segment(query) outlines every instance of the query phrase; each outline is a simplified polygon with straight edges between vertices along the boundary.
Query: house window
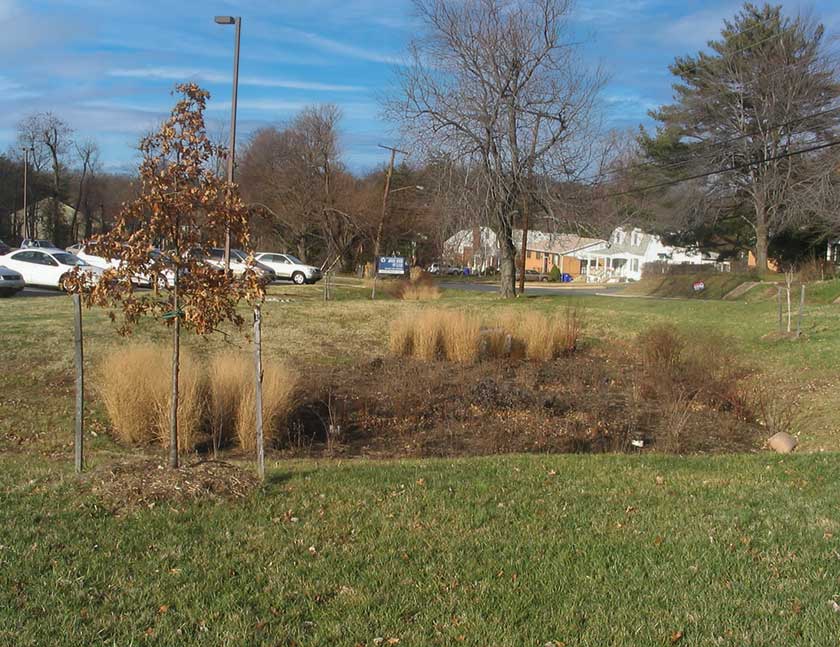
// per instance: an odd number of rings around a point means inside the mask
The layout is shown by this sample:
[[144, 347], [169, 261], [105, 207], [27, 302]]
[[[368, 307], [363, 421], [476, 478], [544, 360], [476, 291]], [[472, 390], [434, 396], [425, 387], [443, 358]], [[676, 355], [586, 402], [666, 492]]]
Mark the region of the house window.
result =
[[530, 251], [527, 251], [527, 258], [530, 259], [532, 258], [532, 251], [528, 250]]
[[536, 253], [536, 259], [539, 260], [542, 258], [542, 253], [538, 251]]
[[631, 262], [631, 271], [636, 272], [639, 270], [639, 260], [637, 259], [632, 259]]
[[637, 247], [640, 243], [640, 236], [638, 232], [634, 232], [633, 235], [633, 245]]

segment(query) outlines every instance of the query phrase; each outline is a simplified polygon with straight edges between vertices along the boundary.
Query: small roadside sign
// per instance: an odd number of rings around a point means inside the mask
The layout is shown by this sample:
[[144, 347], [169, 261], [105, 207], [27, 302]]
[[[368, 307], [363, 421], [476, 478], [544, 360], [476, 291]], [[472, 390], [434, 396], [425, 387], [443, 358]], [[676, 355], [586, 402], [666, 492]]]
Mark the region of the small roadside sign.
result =
[[705, 290], [705, 285], [704, 281], [697, 281], [693, 283], [693, 290], [696, 292], [701, 292]]
[[404, 257], [394, 256], [381, 256], [378, 260], [377, 274], [394, 275], [404, 275], [406, 271], [406, 260]]

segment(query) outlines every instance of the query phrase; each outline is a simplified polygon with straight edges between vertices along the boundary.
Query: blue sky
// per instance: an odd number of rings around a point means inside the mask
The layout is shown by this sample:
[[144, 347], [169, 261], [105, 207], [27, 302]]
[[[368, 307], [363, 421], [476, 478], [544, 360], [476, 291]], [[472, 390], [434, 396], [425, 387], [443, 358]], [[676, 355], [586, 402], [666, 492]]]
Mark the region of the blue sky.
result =
[[[394, 71], [417, 27], [409, 0], [167, 0], [0, 0], [0, 21], [5, 27], [0, 47], [0, 151], [14, 145], [16, 123], [31, 111], [50, 110], [63, 117], [81, 137], [98, 140], [106, 169], [130, 170], [137, 165], [136, 144], [172, 107], [171, 88], [180, 80], [195, 80], [212, 92], [208, 115], [211, 131], [226, 128], [230, 106], [233, 28], [214, 24], [214, 14], [242, 15], [243, 21], [238, 129], [240, 143], [259, 125], [282, 124], [307, 104], [331, 102], [343, 108], [343, 152], [351, 169], [362, 172], [384, 163], [385, 153], [375, 145], [394, 140], [388, 124], [379, 119], [379, 98], [388, 91]], [[647, 122], [646, 110], [669, 100], [671, 93], [667, 66], [675, 56], [696, 51], [718, 34], [723, 17], [731, 17], [741, 3], [724, 1], [578, 0], [572, 23], [578, 39], [585, 43], [583, 53], [586, 65], [601, 65], [611, 78], [602, 95], [609, 127], [628, 128]], [[806, 3], [785, 3], [787, 12], [810, 11], [824, 22], [832, 35], [840, 33], [840, 8], [835, 1], [817, 0]]]

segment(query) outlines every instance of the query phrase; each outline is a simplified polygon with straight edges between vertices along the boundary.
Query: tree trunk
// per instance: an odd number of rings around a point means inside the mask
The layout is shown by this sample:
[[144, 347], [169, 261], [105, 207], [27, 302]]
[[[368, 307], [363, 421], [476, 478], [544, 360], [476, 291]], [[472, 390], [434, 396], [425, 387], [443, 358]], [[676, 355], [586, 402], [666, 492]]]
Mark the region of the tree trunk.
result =
[[767, 216], [765, 206], [763, 200], [756, 200], [755, 205], [755, 210], [756, 220], [755, 224], [756, 242], [755, 248], [756, 268], [759, 273], [763, 273], [767, 271], [769, 235], [767, 223]]
[[513, 243], [511, 235], [511, 228], [508, 226], [503, 226], [499, 234], [500, 253], [500, 280], [499, 293], [502, 298], [512, 298], [516, 296], [515, 278], [516, 254], [516, 249]]
[[178, 424], [177, 420], [178, 412], [179, 388], [180, 333], [180, 321], [178, 293], [178, 280], [176, 271], [173, 289], [173, 310], [174, 314], [173, 337], [172, 370], [170, 424], [169, 466], [174, 469], [179, 467], [178, 442]]

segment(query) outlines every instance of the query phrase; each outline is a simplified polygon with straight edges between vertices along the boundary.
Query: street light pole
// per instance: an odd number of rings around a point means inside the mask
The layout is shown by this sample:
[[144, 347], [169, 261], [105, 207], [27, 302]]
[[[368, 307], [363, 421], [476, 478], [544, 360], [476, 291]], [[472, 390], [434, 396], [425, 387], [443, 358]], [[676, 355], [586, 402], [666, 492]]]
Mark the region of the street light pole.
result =
[[[234, 170], [238, 89], [240, 46], [241, 24], [241, 17], [227, 16], [215, 16], [215, 23], [225, 25], [231, 24], [235, 26], [235, 40], [233, 70], [233, 78], [231, 112], [230, 137], [229, 149], [227, 161], [227, 183], [233, 184]], [[230, 271], [230, 233], [229, 226], [225, 225], [224, 266], [226, 274]]]
[[22, 238], [28, 238], [28, 229], [27, 192], [28, 188], [27, 184], [28, 164], [28, 155], [29, 151], [28, 147], [23, 149], [24, 155], [23, 184], [23, 233]]

